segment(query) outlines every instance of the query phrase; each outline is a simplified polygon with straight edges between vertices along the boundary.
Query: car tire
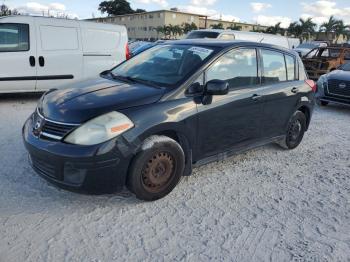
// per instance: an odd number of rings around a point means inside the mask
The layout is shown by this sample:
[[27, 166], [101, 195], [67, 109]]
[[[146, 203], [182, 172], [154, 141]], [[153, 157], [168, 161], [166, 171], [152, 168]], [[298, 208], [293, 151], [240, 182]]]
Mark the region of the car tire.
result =
[[303, 112], [299, 111], [296, 111], [291, 118], [288, 124], [288, 126], [286, 134], [284, 139], [278, 143], [282, 148], [292, 150], [290, 149], [294, 149], [299, 146], [304, 136], [306, 129], [307, 122], [306, 117]]
[[324, 106], [324, 107], [328, 105], [329, 103], [329, 102], [321, 100], [317, 100], [317, 104], [320, 106]]
[[133, 160], [129, 170], [127, 185], [128, 189], [134, 193], [139, 200], [152, 201], [162, 198], [171, 192], [179, 182], [183, 174], [185, 165], [185, 156], [182, 147], [174, 140], [165, 136], [151, 136], [144, 141], [140, 151]]

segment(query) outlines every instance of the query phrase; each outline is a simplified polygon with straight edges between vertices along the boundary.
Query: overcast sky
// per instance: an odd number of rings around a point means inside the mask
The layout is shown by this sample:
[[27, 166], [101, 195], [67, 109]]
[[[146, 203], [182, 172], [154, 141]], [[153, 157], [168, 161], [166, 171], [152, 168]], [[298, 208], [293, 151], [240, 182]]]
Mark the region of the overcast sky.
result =
[[[344, 19], [350, 25], [350, 0], [323, 0], [319, 1], [307, 0], [274, 0], [258, 2], [254, 2], [233, 0], [132, 0], [131, 3], [132, 8], [142, 8], [148, 11], [176, 7], [181, 10], [208, 15], [212, 17], [233, 21], [240, 21], [263, 24], [264, 25], [273, 25], [280, 21], [284, 27], [288, 26], [290, 22], [296, 20], [300, 17], [304, 18], [313, 17], [315, 22], [319, 24], [327, 20], [330, 15], [334, 15], [338, 18]], [[97, 9], [101, 0], [53, 0], [55, 1], [42, 0], [34, 2], [22, 0], [0, 0], [1, 1], [13, 8], [17, 8], [21, 13], [40, 14], [44, 11], [50, 10], [50, 14], [60, 13], [64, 13], [68, 14], [72, 17], [85, 18], [89, 18], [94, 14], [96, 17], [101, 15]]]

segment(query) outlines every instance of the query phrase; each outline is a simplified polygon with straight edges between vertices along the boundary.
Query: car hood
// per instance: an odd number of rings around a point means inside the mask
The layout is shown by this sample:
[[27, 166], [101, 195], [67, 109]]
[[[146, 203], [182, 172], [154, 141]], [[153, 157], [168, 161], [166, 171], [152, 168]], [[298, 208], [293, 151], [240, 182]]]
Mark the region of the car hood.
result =
[[67, 123], [82, 123], [99, 115], [113, 111], [154, 103], [158, 101], [164, 95], [164, 89], [157, 88], [139, 84], [130, 84], [102, 78], [84, 81], [74, 84], [68, 88], [52, 90], [43, 95], [39, 103], [38, 108], [39, 112], [46, 118], [55, 121]]
[[346, 81], [350, 81], [350, 72], [341, 70], [335, 70], [333, 71], [328, 74], [327, 73], [327, 78], [330, 80], [338, 80], [343, 81], [341, 80]]

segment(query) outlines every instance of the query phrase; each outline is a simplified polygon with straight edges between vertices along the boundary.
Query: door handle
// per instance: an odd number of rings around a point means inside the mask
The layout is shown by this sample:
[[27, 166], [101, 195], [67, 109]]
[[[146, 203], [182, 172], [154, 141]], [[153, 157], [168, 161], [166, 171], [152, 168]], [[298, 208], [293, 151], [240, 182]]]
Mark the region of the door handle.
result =
[[250, 98], [254, 101], [259, 101], [262, 97], [262, 96], [255, 94]]
[[294, 93], [298, 93], [299, 89], [297, 87], [293, 87], [295, 88], [292, 88], [291, 92]]
[[35, 67], [36, 61], [34, 56], [30, 56], [29, 58], [29, 62], [31, 67]]
[[40, 56], [39, 59], [39, 65], [42, 67], [46, 66], [45, 65], [45, 60], [43, 56]]

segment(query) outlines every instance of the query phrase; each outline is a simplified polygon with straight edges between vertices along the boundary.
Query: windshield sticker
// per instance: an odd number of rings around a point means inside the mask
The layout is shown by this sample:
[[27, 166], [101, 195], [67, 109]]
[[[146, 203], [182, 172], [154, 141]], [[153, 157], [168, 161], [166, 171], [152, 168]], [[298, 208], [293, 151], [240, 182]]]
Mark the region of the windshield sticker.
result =
[[199, 47], [192, 47], [188, 50], [198, 54], [204, 54], [208, 56], [213, 52], [213, 50], [205, 48]]

